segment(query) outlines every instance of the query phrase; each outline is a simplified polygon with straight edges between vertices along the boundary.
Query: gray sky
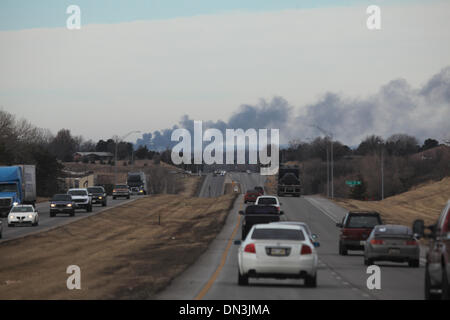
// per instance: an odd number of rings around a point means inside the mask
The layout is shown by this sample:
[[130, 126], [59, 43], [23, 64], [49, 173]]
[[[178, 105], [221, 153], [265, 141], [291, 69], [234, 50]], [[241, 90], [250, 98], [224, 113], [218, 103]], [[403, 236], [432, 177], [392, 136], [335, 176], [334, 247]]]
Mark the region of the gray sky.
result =
[[[430, 79], [450, 63], [450, 4], [446, 2], [428, 2], [391, 6], [383, 1], [374, 1], [382, 9], [382, 31], [369, 31], [366, 27], [366, 6], [256, 12], [231, 12], [179, 18], [82, 26], [80, 31], [70, 31], [64, 28], [49, 28], [0, 31], [0, 107], [54, 132], [61, 128], [68, 128], [75, 134], [96, 140], [135, 130], [146, 132], [172, 127], [186, 114], [194, 120], [228, 120], [241, 104], [257, 105], [260, 98], [271, 101], [274, 96], [281, 96], [293, 109], [292, 119], [313, 114], [310, 106], [320, 104], [328, 92], [334, 93], [346, 100], [370, 101], [374, 97], [380, 98], [380, 90], [393, 80], [404, 78], [413, 93], [424, 87]], [[371, 115], [376, 118], [367, 134], [396, 133], [396, 122], [386, 123], [399, 116], [395, 104], [388, 99], [377, 102], [384, 114]], [[420, 127], [419, 134], [440, 133], [444, 128], [424, 128], [423, 117], [413, 117], [405, 128]], [[413, 112], [426, 117], [430, 100], [419, 102]], [[336, 137], [349, 144], [353, 144], [351, 131], [339, 130]], [[440, 115], [446, 115], [450, 107], [441, 101]], [[329, 120], [344, 123], [344, 119], [330, 113]], [[355, 108], [354, 104], [342, 103], [344, 109], [331, 110], [345, 113], [346, 107]]]

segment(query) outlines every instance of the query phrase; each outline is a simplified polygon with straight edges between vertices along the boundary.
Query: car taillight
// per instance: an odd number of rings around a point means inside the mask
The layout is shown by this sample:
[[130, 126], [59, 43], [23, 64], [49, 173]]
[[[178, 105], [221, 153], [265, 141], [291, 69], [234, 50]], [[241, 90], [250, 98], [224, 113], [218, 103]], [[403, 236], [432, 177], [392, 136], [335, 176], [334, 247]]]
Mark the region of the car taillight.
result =
[[247, 244], [244, 250], [244, 252], [251, 253], [256, 253], [255, 245], [252, 243], [248, 244]]
[[308, 254], [312, 254], [312, 250], [310, 246], [306, 245], [302, 245], [301, 251], [301, 255]]
[[406, 245], [417, 245], [417, 241], [415, 240], [408, 240], [407, 242], [406, 240]]
[[372, 239], [370, 242], [371, 244], [376, 245], [382, 245], [384, 243], [383, 240], [379, 239]]
[[113, 192], [116, 192], [116, 189], [113, 189]]

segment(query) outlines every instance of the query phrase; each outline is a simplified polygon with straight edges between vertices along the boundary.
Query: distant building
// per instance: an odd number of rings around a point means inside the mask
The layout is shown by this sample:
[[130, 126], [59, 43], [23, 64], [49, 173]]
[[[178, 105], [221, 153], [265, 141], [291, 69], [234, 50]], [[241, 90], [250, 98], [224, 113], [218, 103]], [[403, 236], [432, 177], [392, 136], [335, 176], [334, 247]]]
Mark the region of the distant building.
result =
[[86, 159], [91, 162], [92, 161], [96, 161], [100, 160], [104, 161], [108, 161], [113, 159], [113, 154], [109, 152], [76, 152], [74, 155], [74, 161], [81, 161], [84, 159]]

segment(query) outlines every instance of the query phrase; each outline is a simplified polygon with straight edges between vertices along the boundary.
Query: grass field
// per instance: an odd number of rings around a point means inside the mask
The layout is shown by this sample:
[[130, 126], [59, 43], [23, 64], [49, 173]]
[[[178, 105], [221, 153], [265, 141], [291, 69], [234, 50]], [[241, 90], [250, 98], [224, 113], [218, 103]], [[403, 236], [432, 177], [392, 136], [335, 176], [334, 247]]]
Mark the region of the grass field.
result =
[[[234, 202], [235, 195], [231, 194], [216, 198], [197, 198], [178, 195], [162, 195], [147, 197], [49, 231], [0, 244], [0, 299], [146, 299], [151, 298], [168, 284], [173, 278], [184, 270], [200, 256], [221, 229], [226, 217]], [[78, 265], [81, 269], [81, 290], [68, 290], [66, 286], [68, 276], [65, 269], [70, 265]]]
[[427, 225], [434, 223], [445, 205], [450, 198], [450, 176], [438, 182], [434, 182], [418, 186], [407, 192], [387, 198], [382, 201], [360, 201], [348, 199], [336, 199], [335, 202], [339, 205], [349, 210], [372, 210], [380, 212], [385, 221], [389, 223], [397, 223], [407, 225], [411, 225], [415, 219], [423, 219]]

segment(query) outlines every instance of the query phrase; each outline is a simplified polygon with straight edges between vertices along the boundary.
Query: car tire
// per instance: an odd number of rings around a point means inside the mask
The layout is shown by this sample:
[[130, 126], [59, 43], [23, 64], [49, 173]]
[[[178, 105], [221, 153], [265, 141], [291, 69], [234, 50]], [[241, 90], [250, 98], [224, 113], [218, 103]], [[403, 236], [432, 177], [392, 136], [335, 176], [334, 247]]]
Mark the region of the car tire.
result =
[[14, 227], [16, 225], [12, 224], [8, 224], [8, 227]]
[[72, 217], [75, 216], [75, 210], [72, 210], [70, 213], [71, 218]]
[[249, 284], [249, 280], [248, 275], [241, 275], [239, 271], [238, 272], [238, 285], [241, 286], [247, 286]]
[[441, 294], [431, 293], [431, 283], [428, 267], [426, 267], [425, 276], [425, 299], [428, 300], [440, 300], [441, 298]]
[[345, 256], [348, 254], [348, 251], [346, 247], [340, 242], [339, 245], [339, 254]]
[[117, 197], [113, 196], [113, 200], [117, 199], [115, 198]]
[[55, 213], [50, 212], [50, 217], [55, 217]]
[[39, 225], [39, 222], [34, 222], [36, 223], [32, 223], [33, 228], [34, 227]]
[[409, 267], [414, 268], [418, 268], [420, 265], [420, 261], [418, 260], [412, 260], [408, 261], [408, 263]]
[[102, 204], [103, 207], [107, 206], [107, 204], [108, 203], [104, 202]]
[[313, 288], [317, 287], [317, 274], [313, 276], [307, 275], [305, 279], [304, 283], [306, 287]]
[[442, 273], [441, 294], [441, 300], [449, 300], [449, 286], [447, 273], [446, 268], [444, 265], [442, 268]]

